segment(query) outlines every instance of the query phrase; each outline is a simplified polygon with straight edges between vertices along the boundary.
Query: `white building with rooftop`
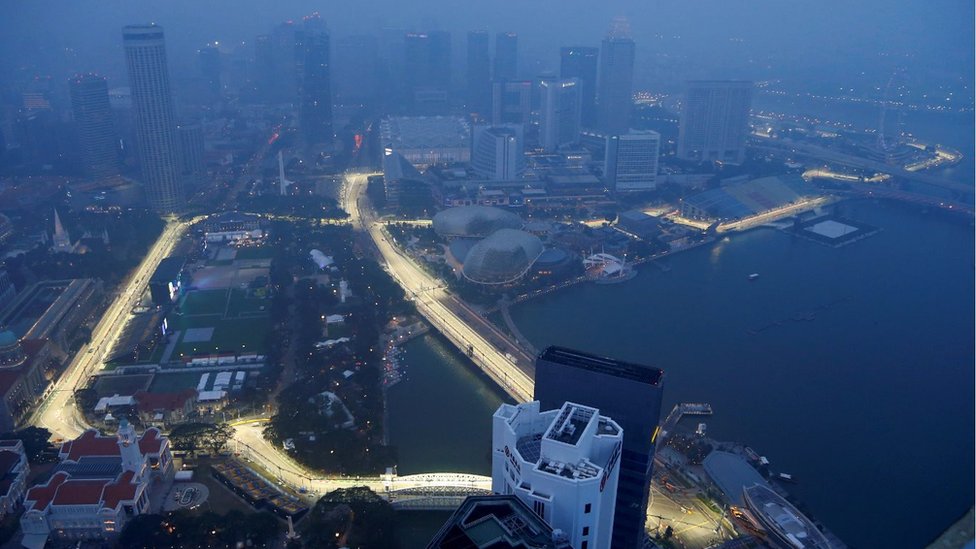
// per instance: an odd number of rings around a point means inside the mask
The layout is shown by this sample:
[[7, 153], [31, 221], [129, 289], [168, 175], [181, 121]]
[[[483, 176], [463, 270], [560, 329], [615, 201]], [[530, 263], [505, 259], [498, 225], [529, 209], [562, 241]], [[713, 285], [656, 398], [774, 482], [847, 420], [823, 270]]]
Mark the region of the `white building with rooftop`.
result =
[[517, 405], [502, 404], [493, 417], [492, 490], [500, 494], [514, 494], [556, 529], [561, 530], [568, 536], [572, 547], [579, 549], [606, 549], [610, 547], [623, 432], [619, 425], [611, 419], [600, 415], [598, 409], [568, 402], [557, 410], [540, 412], [540, 403], [536, 401]]

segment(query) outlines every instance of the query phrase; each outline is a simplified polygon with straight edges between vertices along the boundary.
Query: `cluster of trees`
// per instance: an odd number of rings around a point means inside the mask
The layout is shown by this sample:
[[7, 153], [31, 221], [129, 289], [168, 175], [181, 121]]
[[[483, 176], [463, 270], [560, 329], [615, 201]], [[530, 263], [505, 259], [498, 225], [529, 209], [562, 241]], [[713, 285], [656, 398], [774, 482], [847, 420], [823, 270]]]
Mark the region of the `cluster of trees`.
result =
[[390, 504], [364, 486], [346, 489], [340, 489], [323, 496], [309, 512], [302, 524], [301, 542], [299, 546], [310, 549], [336, 549], [340, 547], [381, 547], [394, 549], [400, 546], [397, 536], [397, 516]]
[[220, 548], [235, 549], [239, 547], [267, 547], [277, 539], [283, 529], [281, 522], [269, 512], [244, 513], [234, 510], [222, 516], [209, 511], [200, 514], [182, 510], [164, 516], [156, 514], [140, 515], [133, 518], [123, 530], [118, 541], [119, 548], [161, 549], [198, 549]]
[[195, 423], [185, 423], [175, 426], [168, 435], [172, 446], [175, 450], [187, 452], [192, 455], [198, 452], [207, 452], [211, 454], [219, 454], [233, 435], [233, 429], [225, 424]]
[[286, 196], [275, 194], [252, 195], [247, 192], [240, 192], [237, 199], [239, 210], [255, 213], [269, 213], [281, 215], [289, 215], [311, 219], [344, 219], [348, 217], [348, 213], [339, 208], [336, 199], [316, 195]]
[[23, 442], [25, 451], [29, 462], [35, 464], [52, 462], [57, 461], [57, 454], [56, 449], [50, 442], [51, 434], [49, 430], [39, 427], [31, 426], [20, 430], [0, 434], [0, 440], [9, 440], [18, 439]]

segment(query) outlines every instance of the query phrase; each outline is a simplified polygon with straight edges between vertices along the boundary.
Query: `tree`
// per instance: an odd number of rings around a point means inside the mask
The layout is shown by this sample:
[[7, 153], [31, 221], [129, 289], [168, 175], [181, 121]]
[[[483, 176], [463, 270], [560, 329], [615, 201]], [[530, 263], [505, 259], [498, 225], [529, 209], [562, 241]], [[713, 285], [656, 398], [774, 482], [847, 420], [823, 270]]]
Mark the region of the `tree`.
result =
[[341, 539], [343, 546], [354, 547], [376, 547], [395, 548], [399, 546], [397, 535], [397, 516], [391, 505], [369, 489], [364, 487], [335, 490], [323, 496], [309, 512], [307, 519], [303, 523], [302, 539], [304, 547], [311, 549], [335, 549]]
[[6, 440], [17, 439], [23, 442], [26, 455], [31, 463], [42, 463], [54, 461], [53, 449], [50, 442], [51, 434], [47, 429], [33, 426], [21, 430], [7, 433], [0, 435], [0, 439]]
[[281, 528], [280, 522], [271, 513], [261, 512], [244, 514], [239, 511], [232, 511], [222, 516], [210, 511], [197, 515], [181, 510], [166, 516], [160, 515], [140, 515], [133, 518], [122, 531], [117, 545], [122, 548], [148, 548], [152, 549], [187, 548], [232, 548], [240, 546], [263, 546], [278, 536]]
[[195, 423], [186, 423], [175, 427], [171, 432], [169, 437], [174, 449], [188, 452], [192, 454], [202, 449], [218, 454], [232, 436], [232, 428], [225, 424]]

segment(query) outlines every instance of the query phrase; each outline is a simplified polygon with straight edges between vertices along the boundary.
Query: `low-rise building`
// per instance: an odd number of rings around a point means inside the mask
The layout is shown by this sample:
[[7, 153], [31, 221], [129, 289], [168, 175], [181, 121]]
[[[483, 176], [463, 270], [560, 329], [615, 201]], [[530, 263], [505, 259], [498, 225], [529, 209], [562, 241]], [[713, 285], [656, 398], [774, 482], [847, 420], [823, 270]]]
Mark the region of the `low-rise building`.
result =
[[427, 549], [479, 549], [491, 547], [518, 547], [526, 549], [567, 549], [571, 548], [564, 533], [555, 531], [540, 517], [514, 495], [468, 496], [427, 545]]
[[261, 226], [261, 220], [257, 215], [234, 212], [226, 212], [208, 217], [203, 224], [204, 239], [208, 242], [215, 243], [251, 239], [259, 239], [265, 234]]
[[138, 438], [132, 426], [122, 419], [117, 437], [103, 436], [90, 429], [79, 437], [62, 445], [59, 455], [61, 462], [49, 480], [30, 489], [24, 499], [25, 510], [19, 522], [24, 533], [23, 546], [30, 548], [42, 548], [50, 537], [69, 540], [97, 539], [109, 541], [119, 534], [132, 517], [153, 512], [150, 498], [151, 490], [160, 489], [156, 482], [172, 480], [174, 468], [168, 440], [155, 428], [148, 429]]
[[30, 470], [24, 446], [22, 440], [0, 440], [0, 518], [4, 517], [19, 506], [23, 499], [26, 488], [26, 480]]

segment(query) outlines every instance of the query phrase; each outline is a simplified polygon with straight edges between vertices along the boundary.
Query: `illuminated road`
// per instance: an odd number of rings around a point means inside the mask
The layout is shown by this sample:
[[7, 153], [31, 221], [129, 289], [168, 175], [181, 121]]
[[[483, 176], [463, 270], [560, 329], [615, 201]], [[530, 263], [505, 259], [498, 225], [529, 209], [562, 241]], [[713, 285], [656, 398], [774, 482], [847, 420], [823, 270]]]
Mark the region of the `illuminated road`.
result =
[[521, 403], [531, 400], [533, 393], [534, 364], [532, 358], [505, 334], [443, 287], [443, 283], [426, 272], [389, 240], [368, 205], [365, 193], [367, 174], [347, 174], [341, 198], [344, 209], [348, 212], [353, 226], [368, 233], [387, 270], [414, 302], [419, 313], [464, 353], [513, 398]]
[[54, 437], [66, 439], [76, 437], [88, 427], [78, 413], [72, 397], [75, 391], [85, 385], [89, 377], [99, 369], [130, 317], [130, 312], [141, 296], [150, 278], [162, 259], [166, 258], [180, 240], [187, 228], [194, 221], [182, 222], [170, 220], [162, 233], [136, 270], [129, 277], [105, 312], [93, 331], [90, 343], [78, 351], [57, 381], [50, 388], [32, 416], [30, 424], [48, 429]]
[[[244, 459], [257, 465], [275, 478], [280, 485], [304, 490], [310, 500], [337, 489], [364, 486], [391, 500], [391, 492], [407, 490], [447, 488], [491, 491], [491, 477], [459, 473], [433, 473], [402, 476], [392, 475], [354, 477], [323, 476], [302, 466], [264, 438], [263, 429], [267, 420], [245, 420], [231, 424], [235, 431], [231, 448]], [[392, 499], [402, 499], [407, 496], [394, 494]]]

